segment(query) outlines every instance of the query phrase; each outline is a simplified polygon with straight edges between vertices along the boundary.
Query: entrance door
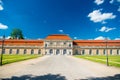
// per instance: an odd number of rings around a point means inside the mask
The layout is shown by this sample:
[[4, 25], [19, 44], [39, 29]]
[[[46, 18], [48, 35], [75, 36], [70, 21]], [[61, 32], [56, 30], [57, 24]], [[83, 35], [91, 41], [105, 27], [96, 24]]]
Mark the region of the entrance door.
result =
[[50, 49], [49, 53], [51, 54], [49, 55], [53, 54], [53, 49]]
[[63, 51], [63, 55], [65, 55], [67, 51], [66, 50], [65, 48]]
[[58, 48], [56, 51], [56, 55], [60, 54], [60, 50]]

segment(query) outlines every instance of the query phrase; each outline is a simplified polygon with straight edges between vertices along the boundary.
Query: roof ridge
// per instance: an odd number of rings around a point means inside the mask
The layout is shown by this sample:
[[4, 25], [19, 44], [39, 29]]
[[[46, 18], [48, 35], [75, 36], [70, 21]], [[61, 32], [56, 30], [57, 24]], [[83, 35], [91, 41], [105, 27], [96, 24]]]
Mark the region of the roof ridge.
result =
[[52, 35], [48, 35], [46, 38], [46, 39], [55, 40], [57, 39], [58, 41], [58, 39], [63, 40], [73, 40], [66, 34], [50, 34]]

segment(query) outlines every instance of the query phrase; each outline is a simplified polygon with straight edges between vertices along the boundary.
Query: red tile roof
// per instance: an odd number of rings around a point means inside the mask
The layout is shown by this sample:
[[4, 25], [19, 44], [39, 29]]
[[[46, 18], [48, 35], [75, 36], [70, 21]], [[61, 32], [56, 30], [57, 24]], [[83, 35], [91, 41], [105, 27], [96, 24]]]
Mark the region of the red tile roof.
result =
[[[43, 41], [41, 40], [16, 40], [12, 39], [10, 40], [5, 40], [5, 43], [3, 44], [8, 45], [16, 45], [21, 46], [19, 45], [30, 46], [43, 46]], [[2, 41], [0, 39], [0, 45], [2, 45]]]
[[[74, 40], [73, 43], [74, 45], [81, 46], [106, 46], [106, 41], [104, 40]], [[120, 46], [120, 40], [108, 40], [107, 43], [108, 46]]]
[[46, 40], [71, 40], [71, 39], [68, 35], [62, 34], [51, 34], [53, 35], [48, 35], [46, 38]]
[[[19, 46], [21, 45], [26, 46], [43, 46], [44, 41], [42, 40], [15, 40], [11, 39], [9, 40], [5, 40], [5, 45], [12, 45], [10, 46], [14, 45]], [[73, 40], [73, 45], [80, 46], [106, 46], [106, 41], [104, 40]], [[58, 34], [53, 34], [55, 35], [50, 35], [45, 39], [50, 40], [72, 40], [68, 35]], [[108, 46], [120, 46], [120, 40], [108, 40], [107, 43]], [[0, 45], [2, 45], [2, 40], [0, 40]]]

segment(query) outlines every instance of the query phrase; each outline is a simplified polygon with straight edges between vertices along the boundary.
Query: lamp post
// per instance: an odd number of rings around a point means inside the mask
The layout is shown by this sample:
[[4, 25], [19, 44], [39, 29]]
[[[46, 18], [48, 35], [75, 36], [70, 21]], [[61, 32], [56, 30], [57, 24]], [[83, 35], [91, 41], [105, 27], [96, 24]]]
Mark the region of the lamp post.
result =
[[0, 62], [0, 66], [2, 66], [2, 60], [4, 51], [4, 47], [5, 35], [3, 35], [2, 44], [2, 49]]
[[106, 52], [105, 50], [106, 54], [106, 62], [107, 66], [109, 66], [109, 62], [108, 55], [108, 46], [107, 48], [108, 44], [107, 46], [108, 42], [108, 39], [107, 38], [105, 39], [106, 45]]

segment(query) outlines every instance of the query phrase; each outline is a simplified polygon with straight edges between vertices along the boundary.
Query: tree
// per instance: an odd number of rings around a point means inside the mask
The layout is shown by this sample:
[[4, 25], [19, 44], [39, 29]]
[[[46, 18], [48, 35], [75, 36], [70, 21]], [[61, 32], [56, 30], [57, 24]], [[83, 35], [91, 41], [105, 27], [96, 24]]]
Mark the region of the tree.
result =
[[22, 32], [23, 31], [17, 28], [16, 28], [12, 30], [11, 35], [11, 39], [24, 39]]

